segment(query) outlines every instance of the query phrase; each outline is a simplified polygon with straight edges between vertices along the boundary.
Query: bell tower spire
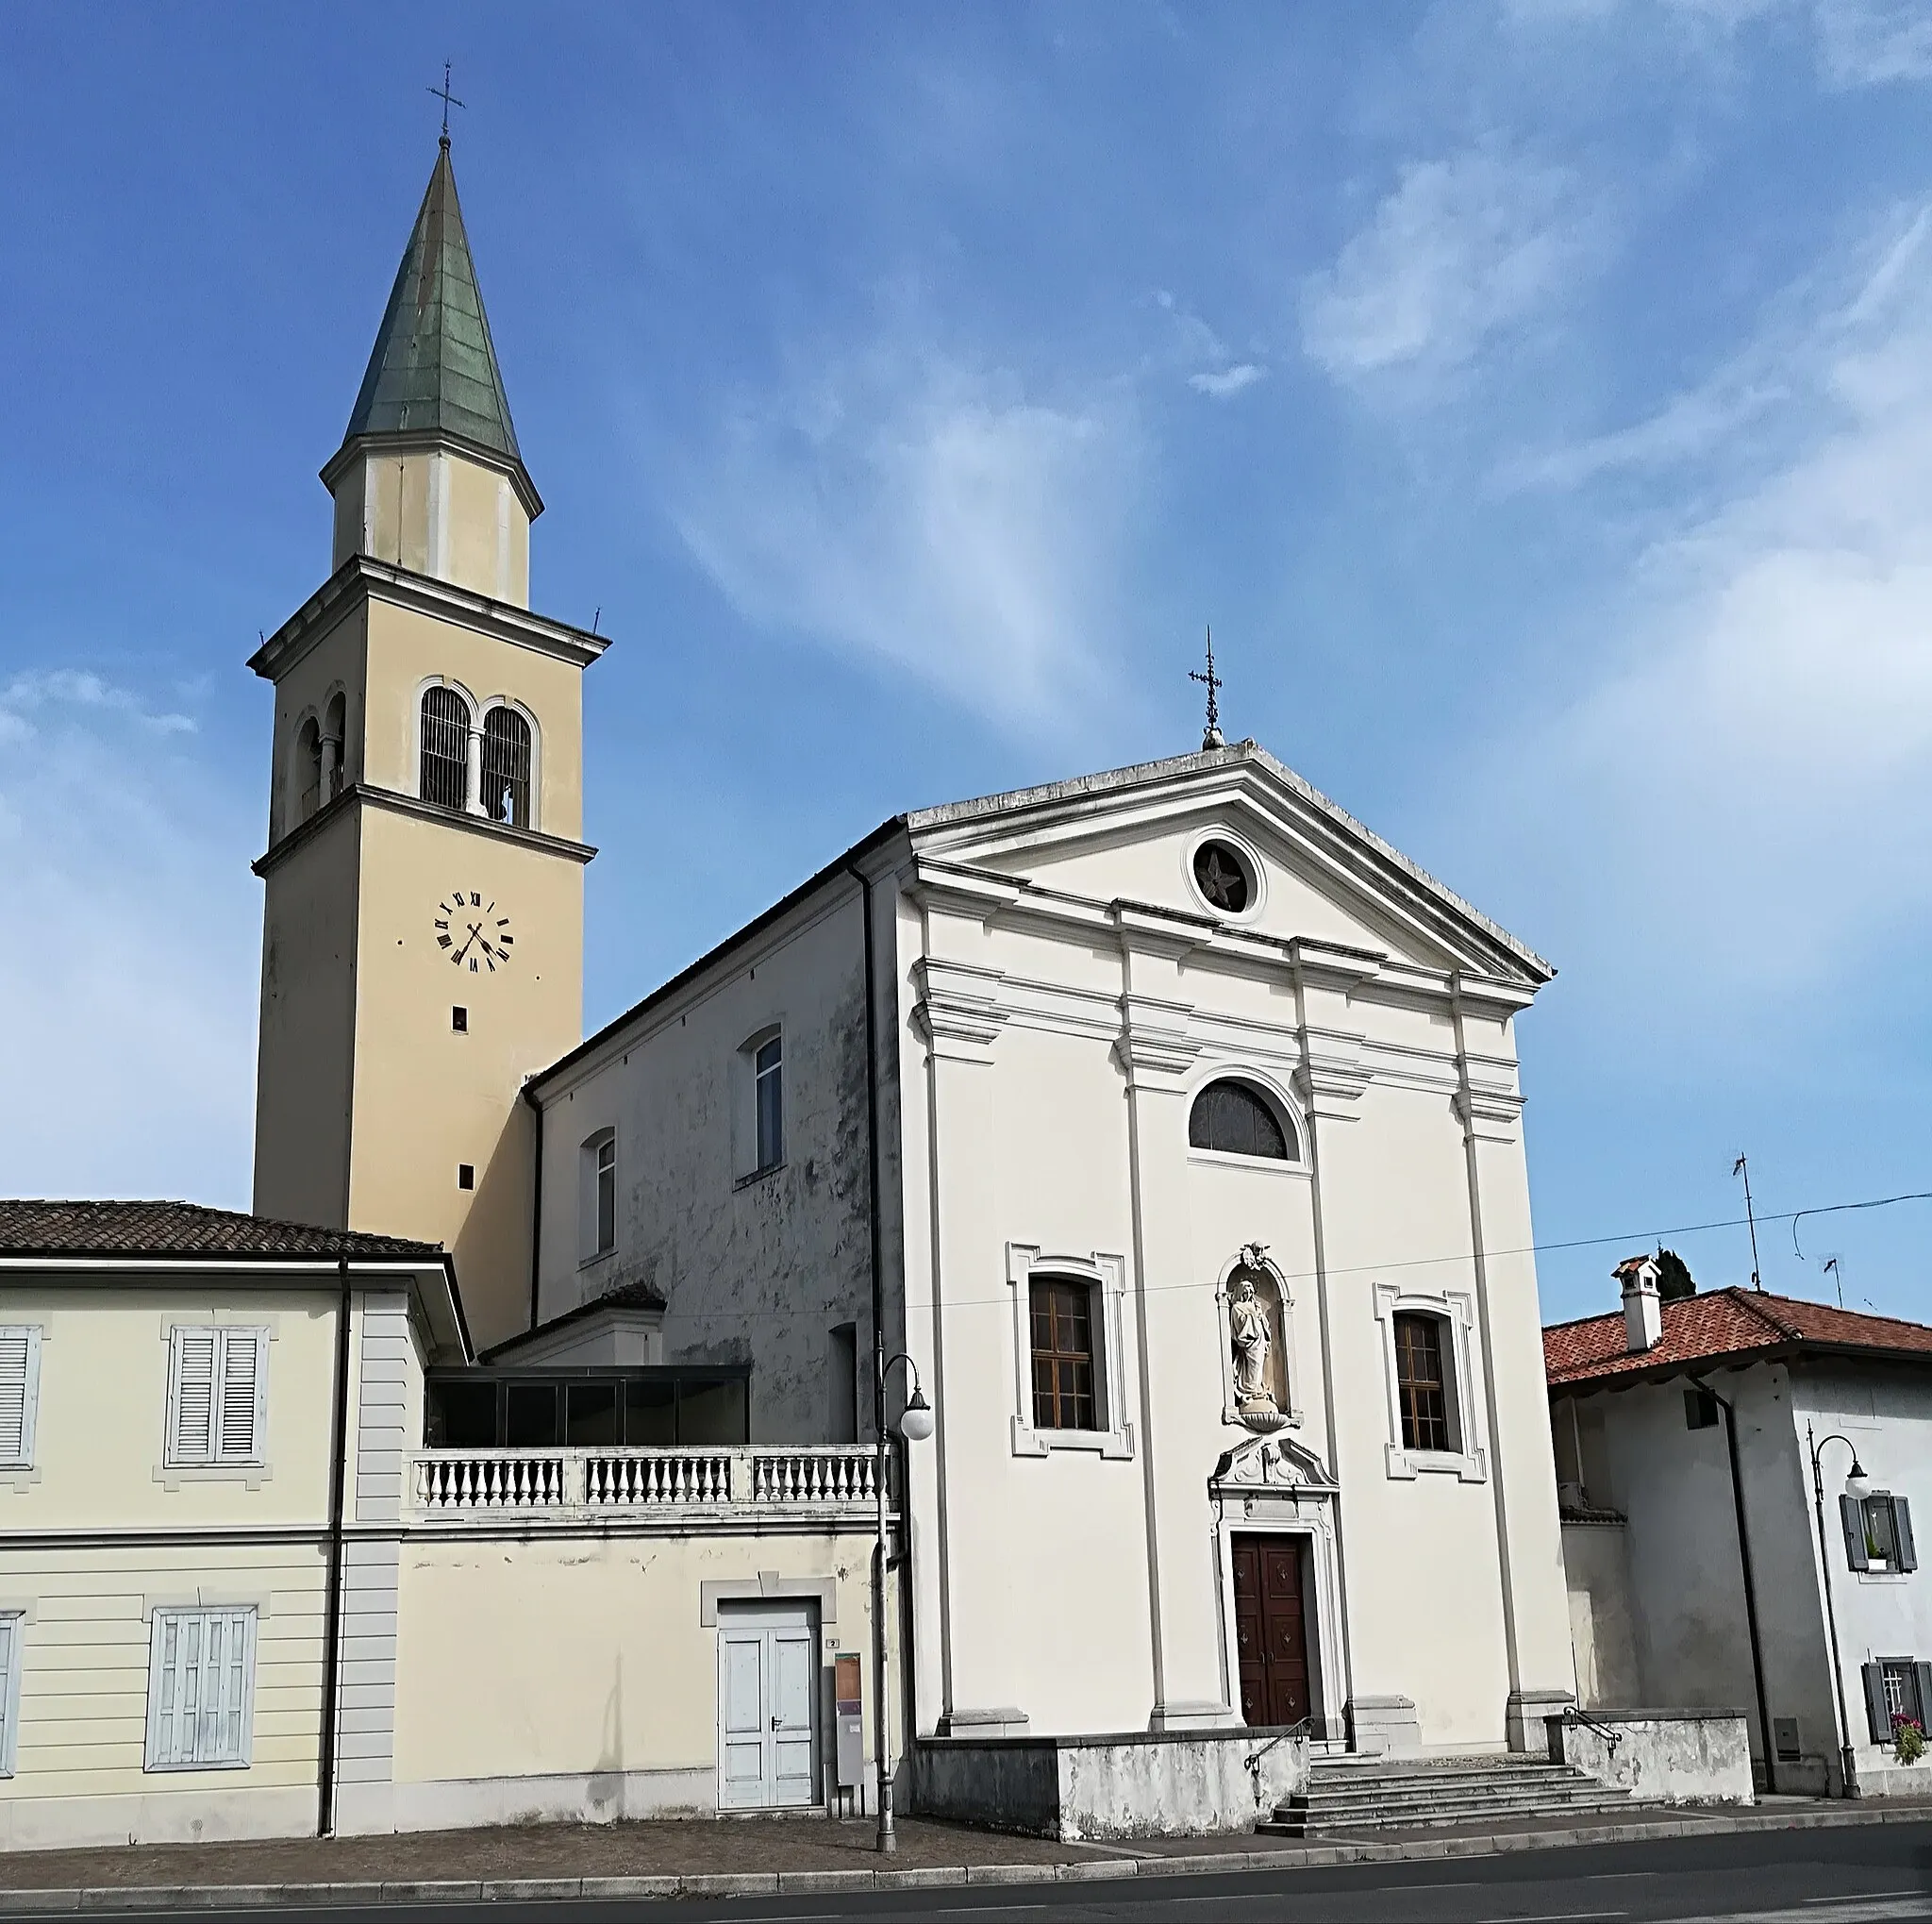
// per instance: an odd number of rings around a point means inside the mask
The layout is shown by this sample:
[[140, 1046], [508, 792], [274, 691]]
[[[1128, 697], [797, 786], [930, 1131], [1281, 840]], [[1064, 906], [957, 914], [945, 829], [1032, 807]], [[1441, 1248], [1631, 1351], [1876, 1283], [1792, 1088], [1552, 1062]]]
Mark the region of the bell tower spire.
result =
[[332, 571], [325, 584], [259, 648], [249, 664], [276, 687], [267, 850], [254, 866], [266, 884], [254, 1196], [260, 1214], [439, 1242], [454, 1250], [473, 1331], [484, 1343], [522, 1329], [528, 1310], [533, 1142], [521, 1085], [580, 1040], [583, 913], [581, 676], [608, 641], [528, 609], [529, 526], [542, 507], [525, 466], [477, 280], [444, 132], [339, 450], [322, 472], [335, 501]]

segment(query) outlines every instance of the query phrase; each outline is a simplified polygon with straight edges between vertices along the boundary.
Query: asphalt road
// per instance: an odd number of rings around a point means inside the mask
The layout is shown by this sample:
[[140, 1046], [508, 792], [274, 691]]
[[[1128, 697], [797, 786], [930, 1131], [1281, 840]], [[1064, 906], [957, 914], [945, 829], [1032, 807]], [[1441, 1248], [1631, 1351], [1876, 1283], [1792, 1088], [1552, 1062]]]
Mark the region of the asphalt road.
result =
[[693, 1902], [566, 1902], [221, 1914], [198, 1909], [196, 1917], [275, 1918], [285, 1924], [828, 1924], [828, 1920], [959, 1920], [959, 1924], [1932, 1924], [1932, 1822], [1679, 1838], [1433, 1862], [1220, 1875], [1192, 1874], [1074, 1885], [1007, 1885], [817, 1898], [783, 1897]]

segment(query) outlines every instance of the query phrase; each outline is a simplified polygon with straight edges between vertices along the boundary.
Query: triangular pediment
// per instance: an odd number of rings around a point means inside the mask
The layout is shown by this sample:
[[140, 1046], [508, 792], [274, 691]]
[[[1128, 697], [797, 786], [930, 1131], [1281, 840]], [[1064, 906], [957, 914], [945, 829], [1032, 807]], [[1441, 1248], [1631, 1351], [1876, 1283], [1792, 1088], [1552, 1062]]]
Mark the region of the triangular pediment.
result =
[[[1252, 742], [918, 812], [907, 818], [915, 847], [922, 855], [1009, 877], [1032, 889], [1104, 903], [1124, 901], [1285, 940], [1298, 939], [1382, 953], [1424, 969], [1463, 972], [1536, 988], [1555, 973], [1541, 957]], [[1257, 866], [1256, 899], [1238, 916], [1218, 912], [1190, 876], [1194, 851], [1217, 830]]]

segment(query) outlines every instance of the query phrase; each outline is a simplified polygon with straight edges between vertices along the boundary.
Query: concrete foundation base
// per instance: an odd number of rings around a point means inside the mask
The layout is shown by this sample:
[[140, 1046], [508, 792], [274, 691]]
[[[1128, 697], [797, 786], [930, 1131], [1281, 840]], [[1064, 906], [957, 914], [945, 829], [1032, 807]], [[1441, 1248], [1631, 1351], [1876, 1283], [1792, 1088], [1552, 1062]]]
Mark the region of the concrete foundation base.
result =
[[1547, 1721], [1549, 1756], [1641, 1798], [1674, 1803], [1755, 1803], [1748, 1716], [1742, 1710], [1683, 1710], [1591, 1711], [1588, 1724], [1574, 1715], [1551, 1716]]
[[950, 1736], [922, 1740], [911, 1752], [912, 1809], [919, 1813], [1061, 1840], [1248, 1832], [1280, 1801], [1307, 1782], [1308, 1744], [1305, 1729], [1287, 1730], [1181, 1731], [1083, 1736], [983, 1738]]

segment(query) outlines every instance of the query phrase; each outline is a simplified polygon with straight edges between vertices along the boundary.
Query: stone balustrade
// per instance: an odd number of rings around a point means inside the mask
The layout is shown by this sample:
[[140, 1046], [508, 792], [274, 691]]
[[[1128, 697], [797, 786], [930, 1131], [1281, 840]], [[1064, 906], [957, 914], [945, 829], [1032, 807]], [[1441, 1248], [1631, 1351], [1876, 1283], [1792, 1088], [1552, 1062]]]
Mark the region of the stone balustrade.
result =
[[878, 1455], [868, 1446], [758, 1446], [435, 1449], [415, 1452], [411, 1483], [414, 1513], [421, 1516], [493, 1517], [508, 1514], [572, 1520], [611, 1513], [641, 1514], [764, 1512], [849, 1514], [876, 1508]]

